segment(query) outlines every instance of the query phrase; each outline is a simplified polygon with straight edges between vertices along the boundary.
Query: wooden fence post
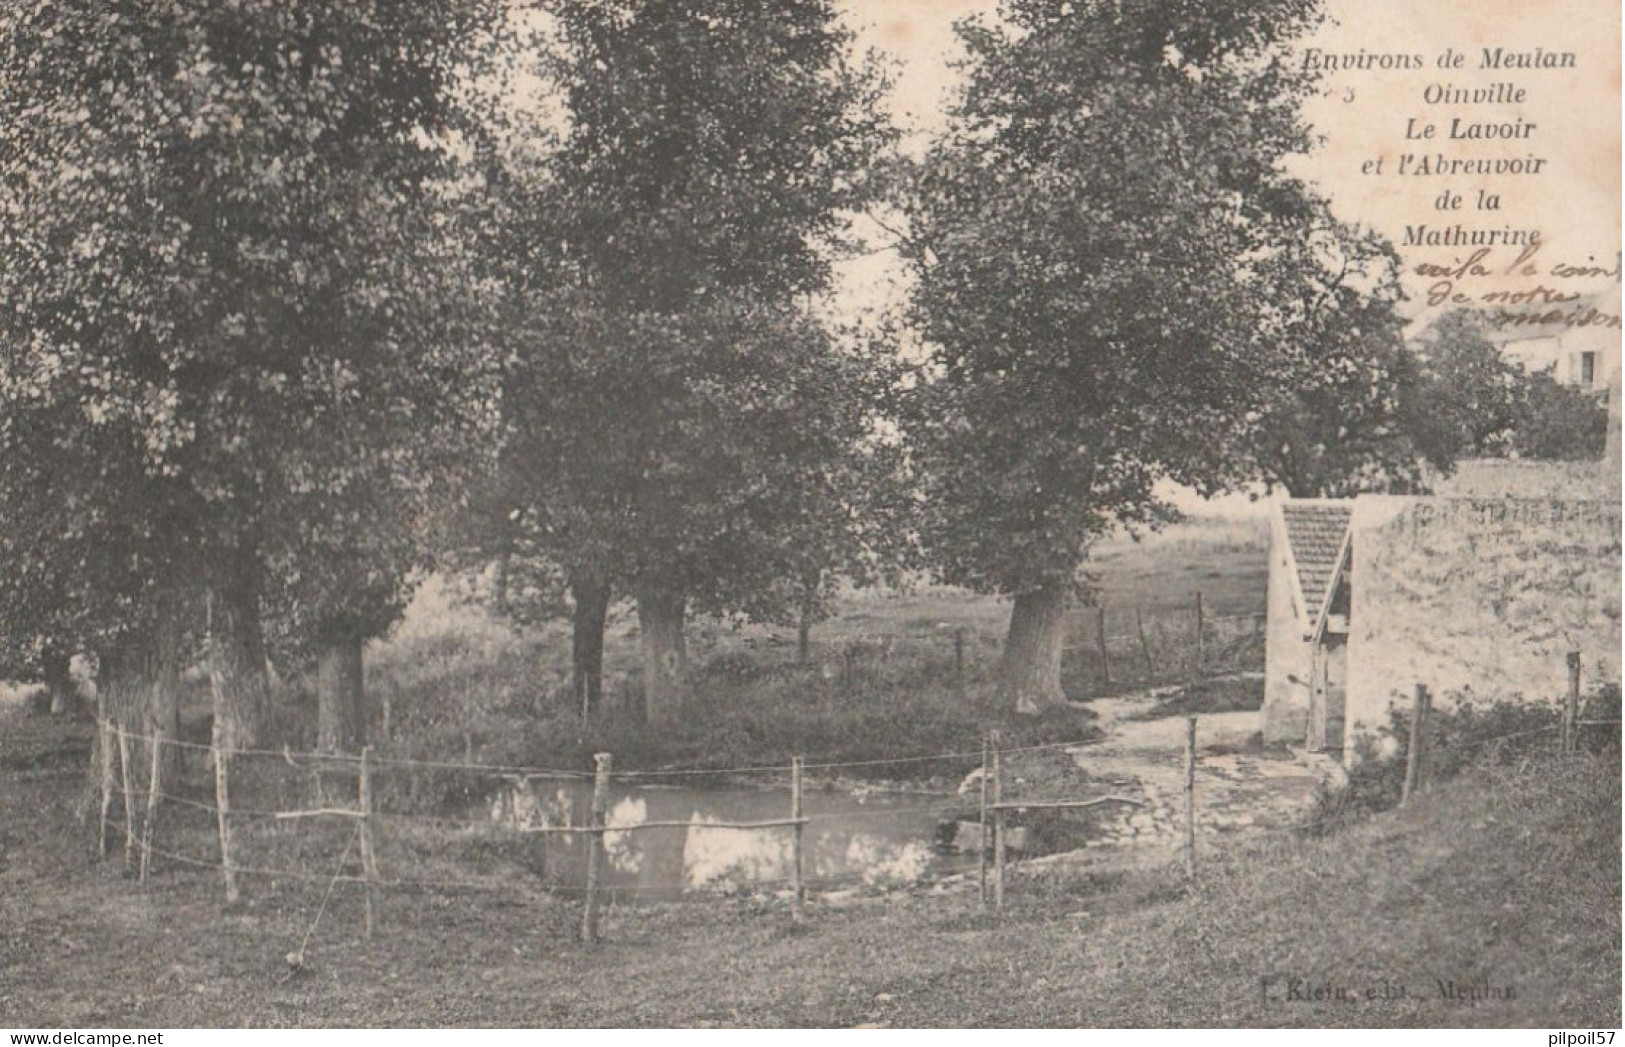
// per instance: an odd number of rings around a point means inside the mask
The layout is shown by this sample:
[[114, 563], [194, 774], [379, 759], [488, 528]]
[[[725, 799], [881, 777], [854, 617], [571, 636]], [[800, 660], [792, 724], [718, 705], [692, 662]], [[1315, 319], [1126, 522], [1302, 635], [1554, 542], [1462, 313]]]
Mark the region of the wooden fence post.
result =
[[216, 721], [211, 746], [211, 754], [214, 764], [217, 824], [220, 847], [222, 872], [228, 903], [237, 901], [239, 896], [231, 856], [231, 837], [229, 815], [229, 749], [222, 743], [220, 722]]
[[1564, 753], [1575, 753], [1578, 747], [1577, 726], [1580, 684], [1580, 652], [1571, 650], [1567, 655], [1568, 681], [1568, 689], [1565, 701], [1562, 729], [1562, 744]]
[[151, 751], [146, 811], [143, 826], [141, 853], [138, 879], [143, 885], [147, 881], [152, 849], [152, 845], [161, 792], [161, 775], [163, 734], [155, 724], [149, 744]]
[[115, 727], [117, 734], [125, 823], [124, 869], [126, 874], [133, 872], [136, 866], [136, 844], [134, 807], [135, 803], [130, 771], [130, 748], [128, 735], [121, 724]]
[[357, 831], [366, 890], [365, 899], [365, 935], [370, 941], [374, 934], [376, 918], [375, 912], [377, 885], [377, 869], [371, 829], [373, 809], [373, 793], [371, 776], [372, 746], [363, 746], [359, 770], [358, 797], [359, 817]]
[[954, 630], [954, 668], [956, 689], [964, 689], [964, 654], [965, 640], [964, 629], [961, 627]]
[[1102, 668], [1104, 683], [1109, 689], [1112, 682], [1106, 633], [1106, 613], [1103, 603], [1097, 609], [1097, 633], [1098, 645]]
[[[1420, 753], [1416, 786], [1418, 792], [1428, 791], [1431, 774], [1431, 740], [1428, 732], [1424, 730], [1420, 740]], [[1423, 717], [1424, 727], [1431, 723], [1432, 705], [1431, 691], [1424, 689], [1423, 702]]]
[[595, 772], [590, 814], [590, 826], [592, 830], [589, 837], [582, 932], [583, 941], [596, 944], [599, 940], [599, 912], [598, 883], [604, 850], [604, 827], [607, 813], [612, 757], [610, 753], [595, 754]]
[[979, 898], [984, 908], [989, 904], [988, 886], [988, 808], [991, 771], [991, 738], [984, 735], [982, 749], [982, 771], [979, 786], [978, 880], [979, 886]]
[[791, 804], [791, 817], [793, 821], [792, 884], [792, 918], [794, 923], [801, 924], [803, 917], [804, 891], [803, 876], [804, 872], [803, 777], [803, 758], [795, 755], [792, 759]]
[[1417, 683], [1414, 690], [1405, 775], [1402, 787], [1401, 806], [1405, 805], [1416, 790], [1421, 757], [1421, 751], [1425, 737], [1424, 731], [1428, 701], [1428, 693], [1425, 685]]
[[1001, 737], [999, 732], [993, 731], [991, 737], [993, 782], [994, 828], [993, 844], [994, 856], [994, 904], [997, 911], [1002, 911], [1004, 904], [1005, 870], [1005, 842], [1006, 812], [1003, 806]]
[[1204, 612], [1202, 592], [1198, 590], [1195, 595], [1196, 630], [1195, 635], [1195, 653], [1193, 679], [1199, 679], [1203, 671], [1204, 653]]
[[1195, 799], [1196, 739], [1197, 717], [1187, 717], [1184, 752], [1183, 798], [1184, 802], [1183, 855], [1185, 872], [1188, 879], [1194, 880], [1196, 875], [1196, 822]]
[[107, 828], [113, 790], [112, 726], [110, 718], [104, 718], [100, 723], [99, 737], [100, 765], [100, 783], [101, 789], [99, 813], [98, 854], [100, 859], [105, 860], [107, 856]]
[[1144, 626], [1141, 608], [1135, 607], [1135, 619], [1138, 636], [1145, 663], [1147, 678], [1148, 682], [1154, 680], [1155, 676], [1154, 665]]

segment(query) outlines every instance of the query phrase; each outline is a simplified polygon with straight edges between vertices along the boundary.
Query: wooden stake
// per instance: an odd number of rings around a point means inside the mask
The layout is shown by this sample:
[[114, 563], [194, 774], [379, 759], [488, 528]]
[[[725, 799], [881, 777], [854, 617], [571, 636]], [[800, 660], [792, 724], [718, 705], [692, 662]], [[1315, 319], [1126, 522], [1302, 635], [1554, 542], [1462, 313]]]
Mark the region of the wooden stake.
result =
[[964, 657], [965, 637], [963, 628], [956, 628], [954, 632], [954, 667], [956, 687], [962, 689], [964, 685]]
[[[1420, 740], [1420, 752], [1416, 788], [1418, 792], [1426, 791], [1430, 780], [1431, 764], [1431, 743], [1428, 731], [1424, 730]], [[1423, 719], [1424, 727], [1431, 722], [1432, 702], [1431, 692], [1424, 689], [1423, 700]]]
[[1143, 622], [1141, 609], [1136, 606], [1135, 613], [1136, 625], [1140, 644], [1146, 668], [1147, 680], [1153, 680], [1155, 676], [1154, 665]]
[[988, 812], [991, 771], [991, 737], [984, 737], [982, 749], [982, 772], [979, 784], [978, 878], [980, 901], [985, 908], [989, 902], [988, 887]]
[[596, 944], [599, 940], [599, 910], [598, 885], [601, 864], [604, 859], [604, 827], [607, 813], [612, 757], [610, 753], [595, 754], [595, 775], [591, 803], [590, 824], [593, 831], [589, 839], [582, 932], [583, 941]]
[[1103, 675], [1105, 685], [1109, 688], [1112, 682], [1106, 633], [1106, 612], [1103, 604], [1097, 608], [1097, 637]]
[[374, 934], [376, 923], [376, 900], [378, 877], [371, 828], [373, 808], [373, 797], [371, 776], [372, 746], [363, 746], [360, 763], [358, 789], [358, 808], [360, 812], [357, 828], [360, 853], [366, 885], [365, 906], [365, 935], [370, 940]]
[[1187, 717], [1184, 753], [1184, 780], [1183, 784], [1184, 806], [1183, 857], [1186, 877], [1194, 881], [1196, 874], [1196, 821], [1195, 798], [1196, 742], [1197, 716]]
[[1568, 682], [1568, 690], [1565, 701], [1562, 729], [1562, 739], [1563, 753], [1573, 753], [1578, 749], [1577, 726], [1580, 684], [1580, 652], [1572, 651], [1567, 654]]
[[229, 751], [221, 736], [222, 726], [217, 718], [211, 742], [211, 754], [214, 764], [217, 823], [220, 846], [222, 871], [228, 903], [238, 901], [239, 894], [231, 861], [231, 837], [229, 815]]
[[804, 888], [803, 882], [804, 868], [804, 826], [801, 822], [803, 815], [803, 761], [801, 756], [793, 756], [792, 761], [791, 806], [791, 818], [797, 823], [793, 826], [792, 877], [792, 918], [795, 923], [800, 924], [803, 918]]
[[1415, 687], [1413, 698], [1413, 706], [1410, 727], [1405, 776], [1402, 787], [1401, 806], [1405, 805], [1416, 790], [1420, 765], [1427, 705], [1427, 687], [1419, 682]]
[[996, 730], [991, 736], [993, 781], [994, 820], [994, 901], [995, 909], [1002, 912], [1004, 901], [1005, 873], [1005, 841], [1006, 813], [1003, 808], [1001, 737]]
[[143, 824], [142, 845], [138, 880], [145, 885], [148, 875], [156, 820], [161, 792], [161, 775], [163, 736], [160, 728], [154, 725], [149, 745], [151, 750], [146, 812]]
[[99, 739], [101, 792], [99, 814], [98, 855], [100, 859], [105, 860], [107, 856], [107, 827], [113, 792], [112, 728], [110, 719], [103, 719], [100, 724]]
[[1195, 650], [1194, 676], [1199, 679], [1203, 671], [1204, 653], [1204, 618], [1203, 597], [1201, 591], [1197, 591], [1195, 595], [1196, 630], [1195, 637], [1196, 641]]
[[121, 724], [116, 726], [125, 819], [125, 834], [124, 865], [126, 874], [134, 871], [136, 866], [136, 841], [134, 815], [135, 800], [130, 775], [130, 749], [128, 735]]

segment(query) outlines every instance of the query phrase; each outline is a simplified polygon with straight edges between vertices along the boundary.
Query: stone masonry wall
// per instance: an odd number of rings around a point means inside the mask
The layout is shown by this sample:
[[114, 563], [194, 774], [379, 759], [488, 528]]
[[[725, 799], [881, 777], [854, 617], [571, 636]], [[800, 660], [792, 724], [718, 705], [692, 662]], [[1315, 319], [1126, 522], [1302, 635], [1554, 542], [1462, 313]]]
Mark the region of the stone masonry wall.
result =
[[1304, 628], [1294, 596], [1284, 535], [1278, 519], [1272, 527], [1267, 611], [1265, 692], [1262, 710], [1262, 729], [1264, 742], [1302, 745], [1306, 737], [1309, 706], [1309, 682], [1312, 660], [1311, 645], [1303, 640]]
[[1415, 683], [1426, 683], [1441, 708], [1462, 693], [1487, 700], [1559, 701], [1567, 688], [1566, 651], [1581, 651], [1583, 689], [1620, 678], [1621, 616], [1621, 511], [1618, 502], [1363, 496], [1357, 500], [1352, 524], [1353, 573], [1345, 754], [1352, 757], [1356, 735], [1385, 723], [1391, 701], [1409, 702]]

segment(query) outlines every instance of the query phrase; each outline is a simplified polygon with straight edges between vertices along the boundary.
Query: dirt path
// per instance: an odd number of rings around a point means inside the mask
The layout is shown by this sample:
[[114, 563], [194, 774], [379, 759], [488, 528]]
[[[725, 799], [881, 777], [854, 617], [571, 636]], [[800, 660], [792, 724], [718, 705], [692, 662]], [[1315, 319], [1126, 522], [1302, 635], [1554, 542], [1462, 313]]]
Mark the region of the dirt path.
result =
[[[1301, 821], [1312, 804], [1321, 782], [1336, 774], [1332, 761], [1318, 756], [1262, 746], [1257, 739], [1261, 715], [1256, 711], [1201, 714], [1198, 718], [1195, 787], [1198, 833], [1206, 836], [1286, 827]], [[1169, 695], [1167, 689], [1090, 701], [1105, 736], [1100, 742], [1068, 750], [1078, 766], [1092, 777], [1112, 781], [1123, 794], [1144, 799], [1146, 807], [1125, 807], [1086, 848], [1092, 849], [1149, 848], [1163, 851], [1178, 846], [1182, 824], [1186, 717], [1174, 716], [1150, 720], [1135, 719]]]

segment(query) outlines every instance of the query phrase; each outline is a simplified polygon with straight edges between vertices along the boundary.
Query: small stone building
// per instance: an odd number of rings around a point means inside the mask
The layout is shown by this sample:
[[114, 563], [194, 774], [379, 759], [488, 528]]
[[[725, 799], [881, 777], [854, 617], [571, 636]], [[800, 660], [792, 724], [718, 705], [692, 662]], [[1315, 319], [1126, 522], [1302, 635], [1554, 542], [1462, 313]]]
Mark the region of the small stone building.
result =
[[1353, 510], [1352, 500], [1281, 500], [1272, 511], [1266, 643], [1266, 671], [1263, 736], [1266, 742], [1304, 745], [1312, 751], [1341, 748], [1348, 665], [1348, 585], [1344, 565], [1349, 553], [1349, 533]]
[[1580, 651], [1584, 687], [1620, 680], [1621, 618], [1621, 502], [1604, 484], [1595, 498], [1576, 497], [1572, 488], [1559, 497], [1364, 496], [1339, 501], [1281, 500], [1273, 510], [1263, 732], [1266, 740], [1354, 754], [1354, 739], [1385, 724], [1393, 702], [1408, 703], [1417, 682], [1427, 685], [1441, 708], [1462, 695], [1485, 700], [1560, 701], [1567, 688], [1566, 654]]

